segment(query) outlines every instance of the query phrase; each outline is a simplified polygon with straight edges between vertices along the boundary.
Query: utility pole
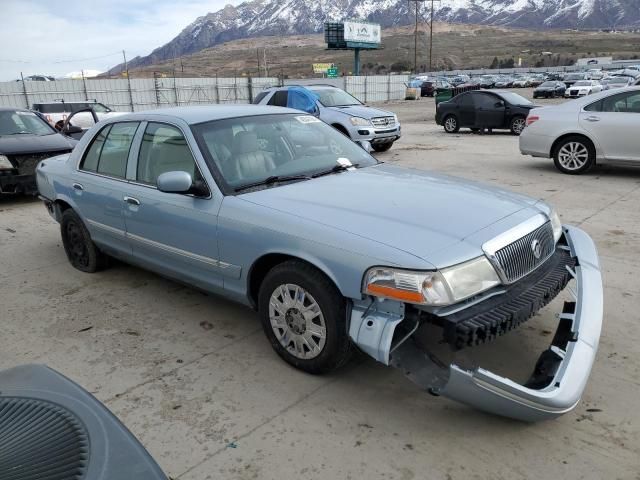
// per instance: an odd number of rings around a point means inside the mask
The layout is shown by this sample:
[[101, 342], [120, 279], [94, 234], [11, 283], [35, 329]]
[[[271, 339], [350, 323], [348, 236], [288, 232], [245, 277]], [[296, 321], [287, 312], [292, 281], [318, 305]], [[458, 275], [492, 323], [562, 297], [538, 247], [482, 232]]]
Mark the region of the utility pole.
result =
[[257, 62], [257, 69], [258, 73], [257, 75], [259, 78], [260, 74], [260, 68], [261, 70], [260, 63], [260, 59], [259, 48], [256, 48]]
[[440, 0], [431, 0], [430, 20], [429, 24], [430, 32], [429, 55], [429, 72], [433, 72], [432, 65], [433, 40], [433, 25], [434, 5], [434, 1], [442, 1]]
[[124, 63], [124, 70], [126, 73], [127, 80], [128, 84], [128, 88], [130, 100], [130, 104], [131, 112], [134, 112], [134, 106], [131, 87], [130, 77], [128, 69], [128, 65], [126, 57], [125, 50], [122, 50], [123, 57]]
[[263, 50], [263, 60], [265, 72], [265, 77], [269, 77], [269, 72], [267, 59], [266, 52], [266, 46]]
[[414, 69], [413, 67], [414, 74], [418, 73], [418, 65], [417, 61], [418, 51], [418, 25], [419, 7], [418, 2], [422, 2], [426, 0], [409, 0], [409, 4], [414, 1], [415, 5], [415, 18], [414, 41]]

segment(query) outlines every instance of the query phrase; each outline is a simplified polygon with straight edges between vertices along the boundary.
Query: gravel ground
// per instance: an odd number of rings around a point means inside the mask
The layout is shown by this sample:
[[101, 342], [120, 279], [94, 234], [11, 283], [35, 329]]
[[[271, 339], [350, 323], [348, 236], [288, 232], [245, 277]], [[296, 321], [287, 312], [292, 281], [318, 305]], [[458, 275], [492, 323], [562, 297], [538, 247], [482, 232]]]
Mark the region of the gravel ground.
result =
[[[1, 293], [0, 306], [4, 334], [0, 338], [0, 369], [33, 362], [48, 364], [83, 385], [122, 419], [171, 477], [183, 479], [227, 478], [456, 479], [585, 478], [640, 479], [640, 415], [636, 406], [640, 384], [638, 307], [640, 303], [640, 169], [627, 166], [602, 166], [585, 175], [575, 177], [558, 174], [551, 161], [520, 156], [516, 138], [502, 133], [479, 136], [464, 131], [450, 136], [434, 123], [433, 99], [387, 104], [403, 122], [403, 138], [379, 159], [415, 168], [428, 169], [477, 180], [546, 199], [558, 208], [564, 222], [580, 226], [593, 236], [600, 251], [605, 287], [605, 320], [598, 357], [582, 402], [575, 411], [548, 423], [524, 424], [477, 412], [459, 404], [422, 393], [399, 372], [360, 355], [340, 372], [321, 377], [302, 374], [279, 360], [264, 337], [255, 312], [121, 263], [93, 276], [76, 271], [65, 261], [58, 228], [39, 201], [22, 198], [0, 198]], [[526, 376], [539, 351], [551, 341], [557, 301], [528, 323], [494, 343], [457, 354], [460, 361], [478, 362], [517, 377]], [[431, 199], [445, 206], [447, 199]]]

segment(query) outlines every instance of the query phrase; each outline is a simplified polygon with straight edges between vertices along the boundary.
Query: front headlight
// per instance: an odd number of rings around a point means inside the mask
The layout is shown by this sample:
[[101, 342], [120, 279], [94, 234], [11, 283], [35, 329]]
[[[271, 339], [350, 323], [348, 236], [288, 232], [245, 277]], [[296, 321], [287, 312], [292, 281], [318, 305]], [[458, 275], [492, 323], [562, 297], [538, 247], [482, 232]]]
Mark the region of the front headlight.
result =
[[350, 117], [350, 122], [355, 126], [371, 126], [371, 122], [367, 119], [359, 117]]
[[0, 169], [12, 169], [14, 168], [8, 157], [4, 155], [0, 155]]
[[554, 243], [557, 243], [562, 234], [562, 224], [558, 214], [553, 208], [549, 213], [548, 216], [552, 226], [554, 239]]
[[491, 288], [500, 283], [498, 276], [486, 257], [482, 256], [461, 264], [446, 268], [440, 271], [419, 271], [401, 270], [388, 267], [375, 267], [368, 270], [364, 278], [363, 293], [374, 296], [396, 300], [408, 303], [436, 306], [440, 306], [453, 304]]

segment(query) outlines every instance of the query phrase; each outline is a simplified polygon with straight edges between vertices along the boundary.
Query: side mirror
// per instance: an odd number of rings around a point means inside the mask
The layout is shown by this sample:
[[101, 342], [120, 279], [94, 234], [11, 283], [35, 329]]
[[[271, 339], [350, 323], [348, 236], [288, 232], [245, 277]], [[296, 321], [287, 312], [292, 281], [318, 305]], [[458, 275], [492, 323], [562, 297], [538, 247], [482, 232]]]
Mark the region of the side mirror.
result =
[[196, 196], [205, 197], [209, 195], [209, 191], [206, 185], [203, 181], [193, 181], [192, 177], [189, 173], [182, 171], [169, 171], [158, 176], [157, 185], [158, 190], [165, 193], [188, 194], [192, 194]]

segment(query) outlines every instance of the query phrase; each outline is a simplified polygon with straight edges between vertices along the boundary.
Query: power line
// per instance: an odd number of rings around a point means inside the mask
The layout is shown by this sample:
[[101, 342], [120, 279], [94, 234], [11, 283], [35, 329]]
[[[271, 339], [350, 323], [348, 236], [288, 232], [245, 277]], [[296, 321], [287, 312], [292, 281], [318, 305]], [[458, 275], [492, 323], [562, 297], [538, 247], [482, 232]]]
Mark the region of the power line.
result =
[[[80, 62], [99, 59], [105, 58], [117, 55], [121, 55], [121, 51], [100, 56], [84, 58], [72, 59], [51, 61], [47, 63], [57, 64], [68, 63]], [[30, 61], [14, 59], [0, 59], [0, 62], [13, 63], [30, 64], [39, 63], [43, 63], [43, 61]]]

